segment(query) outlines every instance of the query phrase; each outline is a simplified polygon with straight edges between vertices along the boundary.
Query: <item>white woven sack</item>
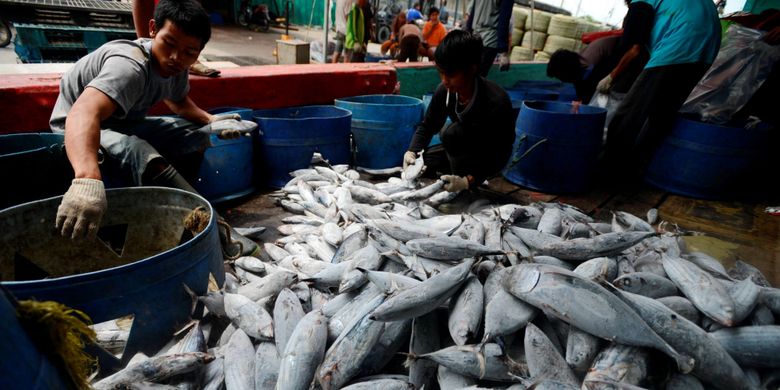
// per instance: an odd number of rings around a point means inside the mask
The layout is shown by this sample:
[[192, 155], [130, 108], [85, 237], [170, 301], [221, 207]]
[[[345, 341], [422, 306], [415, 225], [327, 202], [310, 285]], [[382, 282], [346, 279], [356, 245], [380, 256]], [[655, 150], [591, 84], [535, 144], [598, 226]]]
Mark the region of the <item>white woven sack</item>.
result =
[[525, 29], [526, 24], [528, 16], [528, 11], [525, 9], [518, 6], [513, 6], [513, 12], [512, 21], [514, 29], [523, 30]]
[[512, 62], [527, 61], [532, 61], [534, 58], [534, 54], [531, 49], [519, 46], [514, 46], [510, 55], [510, 59]]
[[533, 14], [533, 25], [529, 26], [531, 23], [531, 17], [527, 18], [526, 31], [532, 29], [536, 31], [546, 32], [548, 28], [552, 15], [552, 14], [547, 12], [535, 10]]
[[549, 54], [551, 54], [558, 50], [562, 49], [574, 51], [575, 50], [577, 41], [571, 38], [564, 37], [553, 35], [548, 35], [543, 51]]
[[553, 15], [551, 18], [547, 32], [550, 35], [555, 35], [568, 38], [577, 38], [577, 33], [579, 30], [578, 23], [576, 19], [570, 16], [564, 15]]
[[[522, 41], [522, 46], [527, 48], [531, 48], [534, 50], [543, 50], [547, 36], [547, 34], [539, 31], [534, 31], [533, 34], [529, 31], [526, 31], [523, 36]], [[531, 36], [533, 35], [534, 43], [532, 48], [531, 44]]]
[[550, 55], [542, 51], [538, 52], [537, 52], [534, 57], [534, 61], [541, 62], [549, 62], [550, 58]]
[[511, 39], [511, 45], [512, 47], [521, 45], [524, 34], [525, 33], [521, 30], [514, 29], [512, 30]]

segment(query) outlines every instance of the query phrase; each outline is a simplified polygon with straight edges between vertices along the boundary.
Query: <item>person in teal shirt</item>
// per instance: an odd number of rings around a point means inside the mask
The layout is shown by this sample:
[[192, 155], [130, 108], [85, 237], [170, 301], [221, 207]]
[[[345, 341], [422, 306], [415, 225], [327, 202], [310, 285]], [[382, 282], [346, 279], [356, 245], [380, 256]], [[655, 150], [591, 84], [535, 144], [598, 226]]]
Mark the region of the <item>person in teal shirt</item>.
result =
[[617, 110], [608, 130], [606, 149], [604, 155], [604, 166], [611, 174], [610, 181], [624, 183], [626, 179], [640, 179], [653, 153], [671, 129], [679, 109], [715, 59], [720, 47], [721, 29], [716, 7], [711, 0], [632, 0], [625, 20], [623, 40], [625, 54], [616, 68], [599, 83], [598, 91], [609, 92], [612, 81], [635, 57], [643, 46], [649, 53], [649, 61]]

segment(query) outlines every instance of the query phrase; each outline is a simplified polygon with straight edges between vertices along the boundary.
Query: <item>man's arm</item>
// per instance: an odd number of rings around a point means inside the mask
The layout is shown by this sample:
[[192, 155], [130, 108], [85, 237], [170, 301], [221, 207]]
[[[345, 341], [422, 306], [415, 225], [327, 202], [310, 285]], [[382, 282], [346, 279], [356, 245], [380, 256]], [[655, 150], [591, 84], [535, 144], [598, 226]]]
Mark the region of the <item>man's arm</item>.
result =
[[154, 0], [134, 0], [132, 11], [133, 20], [137, 36], [140, 38], [150, 38], [149, 23], [153, 16], [155, 5]]
[[200, 108], [187, 96], [179, 102], [177, 102], [170, 100], [164, 100], [165, 104], [176, 114], [194, 123], [204, 125], [209, 123], [213, 120], [213, 116]]
[[641, 53], [643, 46], [647, 46], [650, 40], [650, 36], [654, 23], [655, 11], [652, 6], [647, 3], [639, 1], [634, 1], [630, 5], [623, 24], [624, 32], [618, 47], [619, 51], [625, 53], [620, 59], [615, 69], [598, 84], [597, 90], [602, 93], [608, 93], [611, 88], [612, 80], [628, 68], [631, 64]]
[[614, 79], [616, 78], [626, 70], [641, 53], [642, 49], [641, 45], [635, 44], [624, 54], [620, 61], [614, 69], [610, 72], [610, 76]]
[[509, 28], [514, 2], [511, 0], [501, 0], [499, 7], [499, 19], [497, 29], [498, 40], [497, 47], [498, 53], [507, 53], [509, 49]]
[[97, 88], [87, 87], [75, 102], [67, 116], [65, 124], [65, 138], [66, 152], [75, 174], [75, 178], [79, 179], [84, 178], [100, 180], [101, 176], [98, 164], [98, 151], [100, 144], [100, 123], [112, 115], [118, 104]]

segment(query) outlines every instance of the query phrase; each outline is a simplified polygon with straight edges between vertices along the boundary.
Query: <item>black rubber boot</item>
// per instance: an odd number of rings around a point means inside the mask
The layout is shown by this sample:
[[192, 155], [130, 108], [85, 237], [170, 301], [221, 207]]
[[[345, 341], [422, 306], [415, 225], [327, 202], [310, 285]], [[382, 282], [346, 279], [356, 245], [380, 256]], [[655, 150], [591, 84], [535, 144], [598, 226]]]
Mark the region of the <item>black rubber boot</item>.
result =
[[[245, 256], [257, 256], [260, 252], [259, 246], [253, 241], [240, 234], [230, 227], [230, 242], [228, 242], [228, 238], [224, 228], [221, 226], [217, 227], [224, 254], [228, 257]], [[171, 165], [170, 165], [159, 174], [151, 179], [147, 185], [181, 189], [193, 193], [198, 194], [197, 190], [193, 188], [181, 174]], [[225, 220], [217, 214], [218, 220]], [[236, 242], [241, 243], [240, 247]]]

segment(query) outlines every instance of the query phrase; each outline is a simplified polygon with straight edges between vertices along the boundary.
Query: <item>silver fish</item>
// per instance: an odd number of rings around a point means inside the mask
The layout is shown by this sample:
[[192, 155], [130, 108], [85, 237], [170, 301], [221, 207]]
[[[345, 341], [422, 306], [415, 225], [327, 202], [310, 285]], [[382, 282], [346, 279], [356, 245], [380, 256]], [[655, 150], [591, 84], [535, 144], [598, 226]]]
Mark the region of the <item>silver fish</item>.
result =
[[474, 259], [468, 259], [461, 264], [431, 278], [414, 287], [402, 291], [386, 300], [383, 304], [376, 308], [370, 316], [371, 319], [379, 321], [395, 321], [417, 317], [433, 310], [454, 294], [466, 279], [474, 262]]
[[447, 260], [456, 260], [471, 257], [504, 253], [498, 248], [492, 248], [455, 237], [444, 237], [442, 238], [416, 239], [407, 242], [406, 245], [412, 253], [432, 259]]
[[668, 297], [658, 298], [657, 301], [663, 304], [678, 314], [695, 324], [699, 324], [701, 321], [701, 314], [691, 301], [684, 297], [674, 296], [670, 296]]
[[322, 234], [322, 238], [329, 244], [336, 247], [340, 244], [343, 238], [342, 233], [342, 229], [338, 227], [335, 223], [331, 222], [325, 224], [321, 226]]
[[346, 237], [336, 251], [332, 259], [332, 263], [338, 263], [354, 252], [366, 246], [368, 238], [367, 230], [361, 225], [360, 225], [359, 229], [353, 233], [347, 235], [347, 230], [344, 231], [344, 237]]
[[254, 377], [256, 390], [270, 390], [275, 388], [277, 383], [280, 364], [279, 352], [273, 342], [262, 342], [257, 345], [254, 361]]
[[478, 278], [474, 276], [467, 279], [460, 291], [456, 293], [451, 301], [450, 312], [448, 320], [448, 326], [450, 334], [457, 345], [465, 345], [469, 339], [473, 338], [478, 333], [483, 314], [483, 288]]
[[617, 255], [624, 250], [640, 242], [645, 239], [657, 234], [653, 232], [620, 232], [603, 234], [592, 238], [581, 238], [551, 243], [540, 249], [540, 254], [552, 256], [564, 260], [571, 260], [582, 261], [597, 257]]
[[270, 339], [274, 337], [273, 321], [269, 313], [259, 304], [240, 294], [228, 294], [225, 294], [225, 309], [228, 317], [236, 327], [244, 331], [248, 335], [256, 339]]
[[454, 346], [419, 356], [419, 358], [433, 361], [440, 365], [448, 368], [457, 373], [474, 378], [494, 381], [509, 382], [515, 382], [513, 375], [525, 375], [527, 370], [507, 360], [497, 344], [489, 343], [481, 347], [477, 345]]
[[342, 387], [351, 379], [359, 373], [361, 364], [369, 356], [384, 330], [385, 323], [372, 320], [368, 317], [362, 317], [342, 334], [331, 346], [326, 353], [317, 375], [317, 379], [323, 390], [338, 389]]
[[431, 198], [435, 194], [443, 189], [445, 184], [442, 180], [437, 180], [436, 182], [420, 189], [412, 192], [403, 197], [402, 201], [419, 201]]
[[195, 371], [212, 361], [214, 357], [208, 354], [200, 352], [187, 353], [171, 355], [162, 355], [157, 357], [146, 359], [138, 363], [129, 366], [93, 384], [92, 387], [97, 390], [118, 388], [122, 386], [143, 381], [160, 382], [173, 377]]
[[414, 390], [416, 387], [409, 383], [409, 382], [397, 379], [378, 379], [369, 381], [356, 383], [343, 388], [343, 390], [374, 390], [378, 389], [389, 390]]
[[670, 280], [651, 273], [639, 272], [623, 275], [616, 279], [612, 282], [615, 286], [625, 291], [653, 298], [677, 295], [677, 286]]
[[322, 363], [325, 351], [327, 338], [327, 318], [319, 311], [312, 311], [304, 316], [298, 324], [291, 335], [280, 363], [277, 386], [276, 390], [304, 390], [309, 389], [318, 367]]
[[747, 388], [744, 373], [737, 364], [721, 346], [707, 333], [694, 324], [677, 315], [669, 308], [653, 299], [630, 293], [619, 291], [618, 296], [640, 315], [649, 326], [680, 352], [687, 354], [695, 359], [696, 363], [691, 373], [711, 385], [723, 389], [732, 389]]
[[547, 313], [584, 331], [605, 339], [628, 345], [653, 347], [664, 352], [676, 361], [681, 372], [688, 373], [692, 368], [694, 359], [680, 354], [648, 327], [637, 314], [617, 297], [599, 285], [561, 268], [535, 264], [522, 264], [508, 269], [503, 285], [511, 294], [543, 310]]
[[305, 314], [298, 298], [291, 290], [286, 288], [281, 291], [276, 300], [273, 311], [273, 318], [275, 335], [274, 339], [278, 350], [282, 354], [286, 347], [290, 336], [300, 320], [302, 319]]
[[250, 283], [246, 285], [239, 287], [237, 293], [255, 301], [278, 294], [282, 289], [298, 282], [298, 276], [292, 272], [284, 270], [278, 270], [278, 272], [270, 273], [259, 281]]
[[780, 368], [780, 326], [774, 325], [768, 326], [745, 326], [737, 328], [723, 329], [710, 333], [736, 361], [741, 365], [751, 367]]
[[526, 328], [524, 342], [529, 374], [532, 378], [540, 377], [577, 386], [579, 381], [564, 359], [559, 353], [547, 336], [537, 327], [533, 323], [529, 323]]
[[603, 343], [599, 338], [582, 331], [574, 327], [570, 327], [567, 339], [565, 358], [570, 367], [576, 371], [581, 372], [586, 372], [601, 349]]
[[541, 232], [557, 236], [560, 236], [562, 232], [562, 213], [560, 209], [556, 207], [557, 208], [549, 208], [545, 209], [539, 222], [536, 229]]
[[731, 326], [735, 324], [735, 305], [725, 286], [711, 275], [686, 260], [665, 256], [663, 260], [664, 268], [667, 274], [680, 290], [698, 309], [709, 317], [726, 326]]
[[752, 313], [758, 302], [760, 292], [760, 288], [749, 279], [745, 279], [745, 280], [734, 283], [727, 287], [728, 292], [735, 304], [735, 308], [734, 323], [740, 323]]
[[[625, 384], [634, 386], [638, 385], [645, 380], [648, 374], [649, 358], [649, 351], [643, 348], [633, 347], [617, 344], [612, 344], [600, 352], [594, 361], [584, 380], [583, 387], [590, 389], [615, 389], [613, 382], [620, 385]], [[610, 384], [605, 385], [605, 381]]]
[[437, 379], [440, 389], [457, 389], [466, 388], [475, 384], [476, 383], [475, 379], [460, 374], [451, 369], [450, 369], [443, 365], [438, 365], [437, 372]]
[[227, 345], [225, 351], [225, 368], [224, 368], [226, 388], [232, 389], [251, 390], [255, 390], [255, 351], [251, 341], [248, 336], [240, 328], [231, 336], [230, 341]]
[[441, 346], [439, 332], [440, 317], [438, 311], [433, 311], [429, 313], [413, 319], [412, 328], [409, 344], [409, 357], [405, 363], [409, 369], [409, 381], [418, 389], [430, 387], [436, 375], [437, 365], [430, 360], [418, 359], [416, 357], [439, 350]]

